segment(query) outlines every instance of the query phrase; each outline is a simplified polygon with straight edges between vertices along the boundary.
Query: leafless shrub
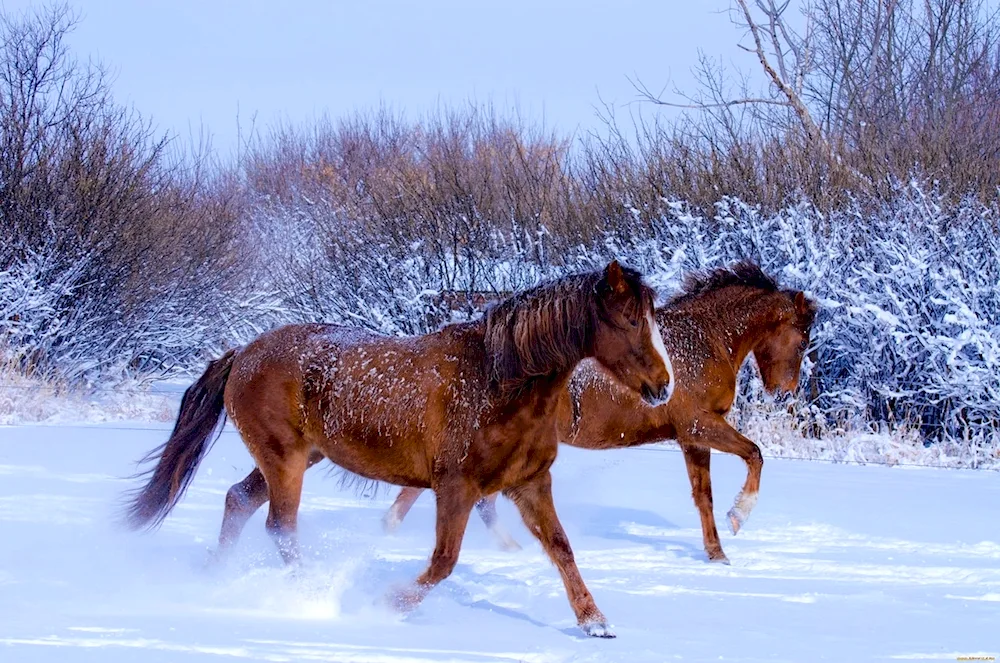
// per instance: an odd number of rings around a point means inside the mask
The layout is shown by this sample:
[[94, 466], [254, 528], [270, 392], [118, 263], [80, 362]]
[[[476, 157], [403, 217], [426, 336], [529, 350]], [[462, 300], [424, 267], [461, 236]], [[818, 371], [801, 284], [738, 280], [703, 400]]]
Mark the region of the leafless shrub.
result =
[[104, 371], [155, 371], [190, 354], [199, 323], [185, 323], [185, 318], [198, 319], [205, 308], [215, 305], [210, 295], [229, 277], [235, 258], [225, 250], [231, 236], [232, 196], [197, 155], [180, 158], [143, 118], [113, 102], [102, 69], [75, 61], [67, 49], [66, 38], [77, 19], [65, 6], [41, 9], [21, 15], [0, 14], [0, 226], [5, 237], [0, 252], [0, 337], [26, 373], [56, 374], [73, 382]]
[[421, 311], [403, 328], [409, 332], [449, 318], [451, 310], [424, 310], [436, 292], [448, 290], [501, 292], [524, 286], [545, 273], [566, 267], [564, 249], [582, 243], [591, 244], [599, 238], [604, 227], [579, 191], [578, 179], [572, 174], [570, 142], [513, 117], [502, 117], [491, 108], [471, 106], [457, 110], [444, 110], [418, 121], [407, 121], [387, 109], [357, 114], [337, 123], [324, 119], [306, 131], [281, 125], [251, 145], [245, 164], [253, 232], [269, 239], [259, 260], [271, 283], [280, 289], [292, 308], [336, 319], [359, 314], [356, 305], [345, 300], [331, 309], [331, 291], [345, 288], [351, 293], [398, 289], [401, 269], [436, 287], [407, 294]]
[[[762, 91], [743, 81], [731, 85], [729, 72], [703, 56], [696, 71], [701, 87], [665, 98], [636, 81], [641, 96], [649, 101], [689, 109], [689, 114], [665, 130], [643, 133], [655, 149], [635, 160], [639, 170], [666, 171], [671, 194], [710, 210], [709, 203], [731, 194], [775, 209], [803, 196], [826, 210], [841, 208], [852, 199], [870, 200], [872, 207], [888, 202], [900, 183], [915, 178], [933, 182], [955, 202], [971, 192], [986, 202], [995, 198], [1000, 181], [1000, 116], [1000, 15], [983, 0], [818, 0], [802, 5], [801, 21], [792, 20], [789, 0], [734, 0], [733, 22], [746, 36], [743, 44], [768, 82]], [[611, 144], [619, 149], [619, 136], [612, 133]]]

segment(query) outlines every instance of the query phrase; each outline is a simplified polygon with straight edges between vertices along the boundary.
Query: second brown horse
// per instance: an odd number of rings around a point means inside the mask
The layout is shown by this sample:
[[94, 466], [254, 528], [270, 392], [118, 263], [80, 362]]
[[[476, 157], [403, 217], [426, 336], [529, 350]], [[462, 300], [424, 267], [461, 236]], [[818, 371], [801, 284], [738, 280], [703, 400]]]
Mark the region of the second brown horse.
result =
[[[676, 371], [675, 393], [670, 402], [653, 409], [645, 406], [636, 397], [616, 385], [602, 369], [586, 362], [577, 370], [560, 405], [560, 440], [570, 445], [590, 449], [631, 447], [670, 439], [676, 440], [682, 449], [695, 502], [700, 515], [705, 551], [710, 561], [728, 563], [719, 538], [714, 515], [710, 470], [711, 449], [736, 454], [747, 463], [747, 479], [727, 517], [734, 535], [745, 522], [757, 500], [763, 461], [759, 447], [732, 427], [724, 418], [734, 403], [738, 370], [752, 352], [768, 392], [791, 392], [797, 388], [802, 358], [808, 344], [817, 307], [800, 291], [782, 289], [754, 263], [742, 262], [729, 268], [688, 276], [680, 293], [655, 315]], [[518, 546], [497, 523], [494, 494], [476, 505], [482, 518], [507, 550]], [[389, 531], [399, 524], [421, 491], [415, 488], [404, 488], [383, 521]]]

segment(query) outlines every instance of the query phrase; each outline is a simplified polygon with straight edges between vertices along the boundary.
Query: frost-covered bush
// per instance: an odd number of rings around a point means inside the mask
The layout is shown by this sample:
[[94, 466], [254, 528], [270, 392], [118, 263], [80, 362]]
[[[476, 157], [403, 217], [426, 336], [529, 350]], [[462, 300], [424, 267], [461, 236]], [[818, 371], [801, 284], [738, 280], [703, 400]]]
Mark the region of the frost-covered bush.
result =
[[646, 236], [605, 235], [603, 241], [565, 251], [560, 264], [537, 264], [535, 255], [549, 247], [512, 243], [498, 232], [482, 253], [471, 253], [460, 264], [427, 250], [419, 242], [394, 253], [391, 243], [365, 236], [332, 208], [314, 200], [256, 209], [256, 223], [268, 240], [261, 242], [272, 311], [282, 320], [321, 319], [365, 326], [386, 333], [421, 333], [449, 320], [475, 315], [477, 306], [458, 307], [441, 297], [448, 290], [487, 290], [499, 294], [569, 270], [591, 268], [616, 255], [644, 271], [663, 296], [668, 296], [688, 270], [716, 268], [746, 257], [755, 260], [786, 287], [804, 289], [821, 303], [799, 399], [792, 407], [793, 419], [806, 434], [882, 425], [918, 432], [925, 443], [959, 443], [986, 458], [996, 453], [1000, 400], [1000, 246], [995, 230], [995, 210], [973, 201], [947, 208], [916, 184], [901, 188], [894, 204], [864, 215], [854, 209], [827, 216], [804, 204], [768, 216], [739, 200], [723, 199], [712, 218], [692, 214], [682, 203], [672, 203]]
[[928, 443], [949, 440], [995, 450], [1000, 409], [1000, 246], [996, 230], [996, 210], [973, 201], [947, 208], [915, 183], [900, 190], [894, 204], [867, 214], [849, 210], [826, 216], [805, 205], [767, 216], [740, 201], [723, 200], [712, 220], [686, 214], [682, 205], [661, 222], [660, 239], [675, 256], [671, 269], [711, 268], [746, 256], [757, 261], [787, 287], [803, 288], [821, 303], [803, 387], [811, 423], [830, 428], [849, 422], [880, 422], [917, 428]]
[[151, 377], [189, 366], [203, 356], [205, 346], [217, 341], [219, 334], [216, 301], [226, 302], [216, 294], [208, 292], [197, 298], [181, 283], [175, 283], [171, 289], [154, 289], [144, 297], [123, 297], [128, 289], [93, 283], [94, 275], [104, 271], [97, 263], [103, 255], [99, 252], [72, 260], [51, 250], [37, 253], [30, 251], [8, 263], [8, 267], [0, 272], [0, 364], [25, 375], [33, 375], [70, 384], [86, 383], [101, 377], [118, 376]]
[[114, 101], [106, 74], [96, 63], [79, 61], [69, 52], [68, 37], [78, 20], [66, 5], [42, 6], [19, 13], [0, 11], [0, 198], [0, 362], [15, 370], [76, 385], [110, 375], [158, 373], [194, 362], [218, 335], [219, 308], [241, 258], [232, 241], [235, 191], [197, 155], [182, 156], [170, 150], [168, 137], [158, 135], [140, 115]]

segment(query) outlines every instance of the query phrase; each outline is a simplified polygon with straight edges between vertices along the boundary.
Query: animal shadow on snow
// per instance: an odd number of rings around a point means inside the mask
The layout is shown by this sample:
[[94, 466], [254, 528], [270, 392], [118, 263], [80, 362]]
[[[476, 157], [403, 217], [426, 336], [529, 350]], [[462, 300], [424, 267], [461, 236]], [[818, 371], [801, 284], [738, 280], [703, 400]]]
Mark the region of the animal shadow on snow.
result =
[[[584, 635], [577, 626], [558, 628], [552, 624], [540, 621], [521, 611], [510, 607], [501, 606], [485, 598], [476, 598], [469, 590], [453, 582], [446, 581], [442, 584], [442, 588], [458, 604], [472, 609], [485, 611], [508, 618], [524, 622], [538, 628], [552, 629], [573, 638], [583, 640], [590, 640], [589, 636]], [[498, 583], [511, 585], [524, 583], [505, 577], [500, 573], [493, 572], [477, 573], [461, 564], [456, 567], [456, 574], [460, 574], [464, 581], [486, 586]]]
[[643, 545], [670, 552], [681, 558], [703, 561], [707, 560], [700, 537], [695, 545], [686, 540], [655, 534], [639, 534], [628, 531], [628, 526], [632, 525], [669, 530], [679, 529], [676, 524], [651, 511], [631, 508], [593, 504], [579, 505], [578, 513], [587, 515], [579, 520], [585, 523], [580, 529], [582, 534], [602, 539], [623, 541]]
[[[531, 586], [501, 569], [479, 572], [475, 571], [472, 565], [459, 562], [452, 575], [436, 588], [430, 601], [431, 606], [436, 601], [451, 601], [466, 608], [483, 611], [525, 623], [535, 627], [555, 630], [574, 638], [589, 639], [575, 626], [560, 628], [532, 617], [529, 613], [512, 607], [500, 605], [482, 595], [510, 589], [522, 594], [527, 601], [533, 592]], [[367, 562], [365, 585], [370, 593], [382, 592], [401, 587], [426, 568], [426, 560], [387, 561], [374, 558]], [[416, 623], [436, 620], [433, 607], [422, 606], [414, 612], [404, 616], [405, 621]], [[517, 568], [515, 559], [512, 567]], [[554, 570], [556, 582], [558, 577]]]

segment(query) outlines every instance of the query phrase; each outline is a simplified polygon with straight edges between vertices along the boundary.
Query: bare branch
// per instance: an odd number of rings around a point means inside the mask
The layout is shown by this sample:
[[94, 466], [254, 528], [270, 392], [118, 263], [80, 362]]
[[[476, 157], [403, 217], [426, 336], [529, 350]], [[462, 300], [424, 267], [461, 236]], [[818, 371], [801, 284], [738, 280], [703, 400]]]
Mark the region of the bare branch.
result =
[[705, 102], [691, 101], [687, 103], [672, 102], [662, 99], [662, 89], [660, 94], [655, 94], [637, 79], [627, 78], [644, 101], [662, 106], [683, 109], [701, 110], [732, 107], [734, 106], [759, 104], [784, 107], [791, 107], [790, 102], [760, 97], [749, 97], [713, 102]]
[[755, 51], [762, 67], [775, 85], [785, 96], [798, 117], [809, 138], [817, 144], [829, 148], [822, 134], [804, 103], [796, 92], [777, 72], [765, 53], [762, 43], [760, 27], [754, 19], [747, 5], [745, 0], [737, 0], [749, 27], [755, 46]]
[[773, 0], [767, 0], [766, 6], [762, 0], [757, 0], [757, 5], [764, 11], [765, 15], [768, 19], [769, 25], [766, 31], [770, 37], [774, 54], [777, 59], [778, 68], [783, 80], [789, 80], [789, 76], [787, 71], [784, 54], [785, 49], [782, 46], [779, 36], [779, 24], [782, 25], [785, 23], [781, 20], [781, 16], [789, 4], [790, 0], [786, 0], [780, 8], [776, 8]]

